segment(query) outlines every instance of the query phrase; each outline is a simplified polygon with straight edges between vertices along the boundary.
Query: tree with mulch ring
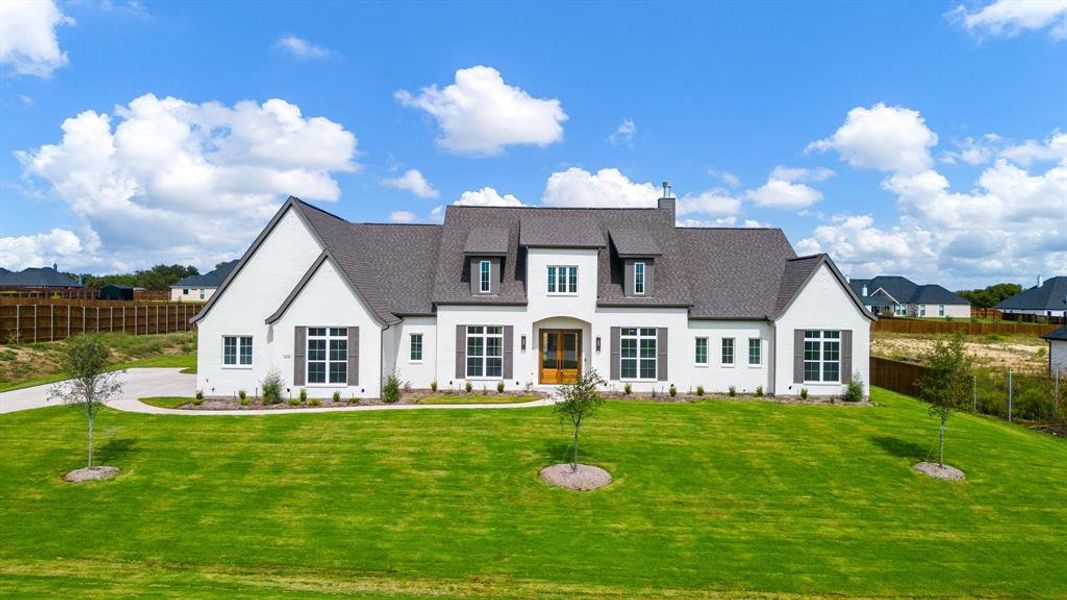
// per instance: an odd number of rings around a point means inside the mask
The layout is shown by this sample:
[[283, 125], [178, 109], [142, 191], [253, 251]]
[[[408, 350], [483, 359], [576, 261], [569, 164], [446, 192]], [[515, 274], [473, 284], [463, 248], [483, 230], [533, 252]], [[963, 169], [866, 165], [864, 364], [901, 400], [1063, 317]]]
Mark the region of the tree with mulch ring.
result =
[[74, 483], [85, 481], [109, 479], [118, 474], [118, 467], [93, 465], [95, 418], [100, 409], [121, 391], [122, 384], [114, 371], [106, 371], [110, 349], [99, 334], [88, 334], [72, 337], [62, 359], [63, 369], [72, 378], [52, 386], [49, 391], [50, 398], [71, 406], [86, 416], [88, 423], [88, 453], [87, 466], [67, 473], [64, 480]]
[[971, 359], [966, 355], [962, 335], [958, 331], [949, 342], [939, 338], [924, 359], [929, 373], [919, 381], [920, 398], [930, 404], [930, 414], [939, 417], [938, 463], [920, 462], [913, 467], [918, 471], [935, 478], [947, 480], [960, 480], [964, 478], [963, 472], [954, 467], [944, 464], [944, 444], [947, 421], [953, 412], [964, 407], [967, 401], [971, 383]]
[[555, 404], [554, 411], [562, 422], [571, 424], [573, 437], [571, 462], [551, 465], [540, 470], [540, 477], [548, 483], [569, 489], [586, 491], [598, 489], [610, 483], [612, 479], [610, 473], [599, 467], [579, 463], [579, 433], [584, 420], [594, 415], [605, 401], [596, 389], [605, 383], [593, 369], [587, 373], [579, 375], [575, 383], [560, 385], [560, 393], [562, 400]]

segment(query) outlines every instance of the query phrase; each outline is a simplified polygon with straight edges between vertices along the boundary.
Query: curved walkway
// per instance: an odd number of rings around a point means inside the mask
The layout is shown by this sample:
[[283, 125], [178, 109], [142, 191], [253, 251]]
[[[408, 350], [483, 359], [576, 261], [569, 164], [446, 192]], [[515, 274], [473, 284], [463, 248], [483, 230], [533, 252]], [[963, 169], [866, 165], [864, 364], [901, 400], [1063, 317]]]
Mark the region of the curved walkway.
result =
[[[353, 406], [313, 408], [257, 409], [238, 410], [168, 409], [148, 405], [139, 401], [140, 397], [163, 396], [179, 396], [192, 397], [195, 393], [196, 376], [189, 374], [182, 374], [178, 368], [135, 368], [119, 373], [123, 383], [121, 397], [109, 403], [109, 407], [127, 412], [195, 416], [243, 416], [396, 410], [467, 409], [514, 409], [554, 405], [554, 401], [551, 397], [524, 403], [492, 404], [450, 404], [428, 405], [409, 404]], [[0, 413], [5, 413], [56, 405], [58, 402], [48, 400], [48, 391], [51, 384], [0, 393]]]

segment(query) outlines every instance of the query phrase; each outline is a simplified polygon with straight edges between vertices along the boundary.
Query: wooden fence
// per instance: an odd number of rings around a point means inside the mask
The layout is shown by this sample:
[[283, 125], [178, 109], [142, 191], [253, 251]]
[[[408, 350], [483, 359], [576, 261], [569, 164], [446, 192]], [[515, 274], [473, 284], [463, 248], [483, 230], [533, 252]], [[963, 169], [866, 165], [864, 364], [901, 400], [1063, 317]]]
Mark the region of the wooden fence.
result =
[[[100, 290], [95, 288], [44, 288], [22, 287], [0, 287], [0, 299], [18, 299], [24, 301], [31, 298], [35, 301], [56, 300], [95, 300], [99, 298]], [[141, 302], [166, 302], [170, 300], [170, 291], [164, 290], [152, 290], [134, 289], [134, 301]]]
[[870, 384], [915, 397], [919, 396], [918, 382], [927, 374], [928, 369], [924, 366], [901, 362], [879, 357], [870, 356]]
[[918, 334], [951, 334], [958, 331], [966, 335], [1019, 335], [1042, 336], [1058, 328], [1056, 324], [1045, 324], [1010, 322], [973, 322], [965, 320], [929, 320], [882, 317], [872, 324], [872, 331]]
[[195, 328], [189, 321], [199, 310], [201, 306], [178, 303], [142, 303], [126, 301], [111, 301], [56, 299], [45, 301], [28, 301], [14, 302], [10, 299], [2, 299], [0, 303], [0, 343], [27, 343], [60, 340], [82, 333], [101, 332], [123, 332], [134, 335], [157, 334], [191, 330]]

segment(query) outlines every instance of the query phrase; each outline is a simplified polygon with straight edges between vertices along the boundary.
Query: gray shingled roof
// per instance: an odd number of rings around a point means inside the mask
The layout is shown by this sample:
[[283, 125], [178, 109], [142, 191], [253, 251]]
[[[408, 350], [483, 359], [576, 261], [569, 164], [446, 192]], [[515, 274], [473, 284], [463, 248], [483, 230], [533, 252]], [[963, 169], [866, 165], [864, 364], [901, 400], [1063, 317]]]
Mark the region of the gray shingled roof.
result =
[[506, 228], [496, 227], [476, 227], [470, 229], [464, 248], [464, 253], [485, 256], [491, 256], [506, 255], [508, 247], [509, 232]]
[[1045, 339], [1052, 340], [1058, 340], [1067, 341], [1067, 324], [1043, 336], [1041, 336]]
[[1063, 303], [1067, 295], [1067, 276], [1058, 276], [1046, 279], [1041, 287], [1034, 286], [1004, 300], [994, 307], [1000, 310], [1010, 309], [1017, 310], [1035, 310], [1046, 311], [1050, 310], [1057, 311], [1067, 310], [1067, 304]]
[[610, 230], [609, 236], [619, 256], [626, 258], [641, 258], [658, 256], [662, 254], [659, 245], [649, 231], [644, 229], [636, 230], [627, 230]]
[[937, 304], [970, 305], [969, 301], [948, 290], [942, 286], [935, 284], [918, 285], [903, 276], [878, 276], [870, 279], [851, 279], [850, 285], [854, 291], [862, 297], [862, 289], [866, 285], [869, 297], [881, 288], [900, 304]]
[[32, 267], [15, 272], [0, 267], [0, 287], [58, 287], [81, 288], [82, 284], [66, 274], [57, 272], [53, 267]]
[[240, 260], [234, 260], [220, 264], [217, 268], [205, 274], [188, 276], [181, 279], [171, 286], [173, 288], [218, 288], [237, 264]]
[[598, 220], [595, 215], [587, 211], [576, 211], [567, 218], [559, 218], [558, 213], [542, 211], [557, 211], [561, 209], [534, 209], [525, 211], [520, 232], [520, 245], [524, 246], [577, 248], [582, 247], [601, 247], [605, 245], [605, 239]]

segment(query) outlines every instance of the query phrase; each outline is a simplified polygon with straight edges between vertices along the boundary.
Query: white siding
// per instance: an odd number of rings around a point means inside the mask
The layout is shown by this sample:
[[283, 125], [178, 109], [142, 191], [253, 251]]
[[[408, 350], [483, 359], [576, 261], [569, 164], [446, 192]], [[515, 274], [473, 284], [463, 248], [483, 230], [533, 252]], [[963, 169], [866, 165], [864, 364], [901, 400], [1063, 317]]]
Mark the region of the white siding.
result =
[[[437, 336], [436, 317], [406, 317], [400, 324], [392, 325], [386, 332], [388, 341], [385, 354], [389, 359], [383, 372], [383, 377], [391, 372], [395, 371], [399, 379], [417, 388], [429, 388], [431, 382], [436, 381], [440, 384], [438, 373], [437, 352]], [[422, 361], [416, 362], [411, 360], [411, 338], [413, 334], [422, 334]], [[449, 356], [453, 355], [454, 350], [448, 352]]]
[[[771, 368], [774, 331], [769, 323], [761, 321], [701, 321], [690, 321], [684, 348], [678, 350], [682, 356], [677, 360], [684, 365], [679, 380], [686, 382], [683, 392], [701, 385], [709, 392], [726, 392], [731, 385], [740, 393], [752, 393], [761, 385], [765, 393], [769, 393], [772, 387]], [[695, 363], [696, 338], [708, 338], [708, 366], [700, 366]], [[734, 338], [734, 363], [726, 366], [721, 362], [723, 338]], [[761, 346], [761, 360], [759, 365], [749, 365], [748, 360], [749, 339], [759, 339]]]
[[1063, 373], [1063, 377], [1067, 377], [1067, 341], [1061, 340], [1048, 340], [1049, 344], [1050, 376], [1054, 377], [1056, 373]]
[[[793, 362], [794, 330], [800, 329], [819, 330], [852, 330], [852, 370], [863, 379], [865, 387], [869, 388], [869, 355], [870, 321], [863, 314], [827, 266], [822, 265], [784, 314], [775, 324], [774, 358], [775, 362], [774, 393], [781, 395], [799, 395], [801, 387], [808, 388], [810, 395], [839, 395], [844, 384], [809, 383], [793, 384]], [[849, 374], [841, 373], [842, 381], [847, 381]]]
[[[208, 301], [214, 293], [216, 288], [210, 288], [191, 287], [187, 288], [171, 288], [170, 300], [176, 302], [181, 302], [200, 303]], [[188, 294], [183, 293], [188, 289]]]

